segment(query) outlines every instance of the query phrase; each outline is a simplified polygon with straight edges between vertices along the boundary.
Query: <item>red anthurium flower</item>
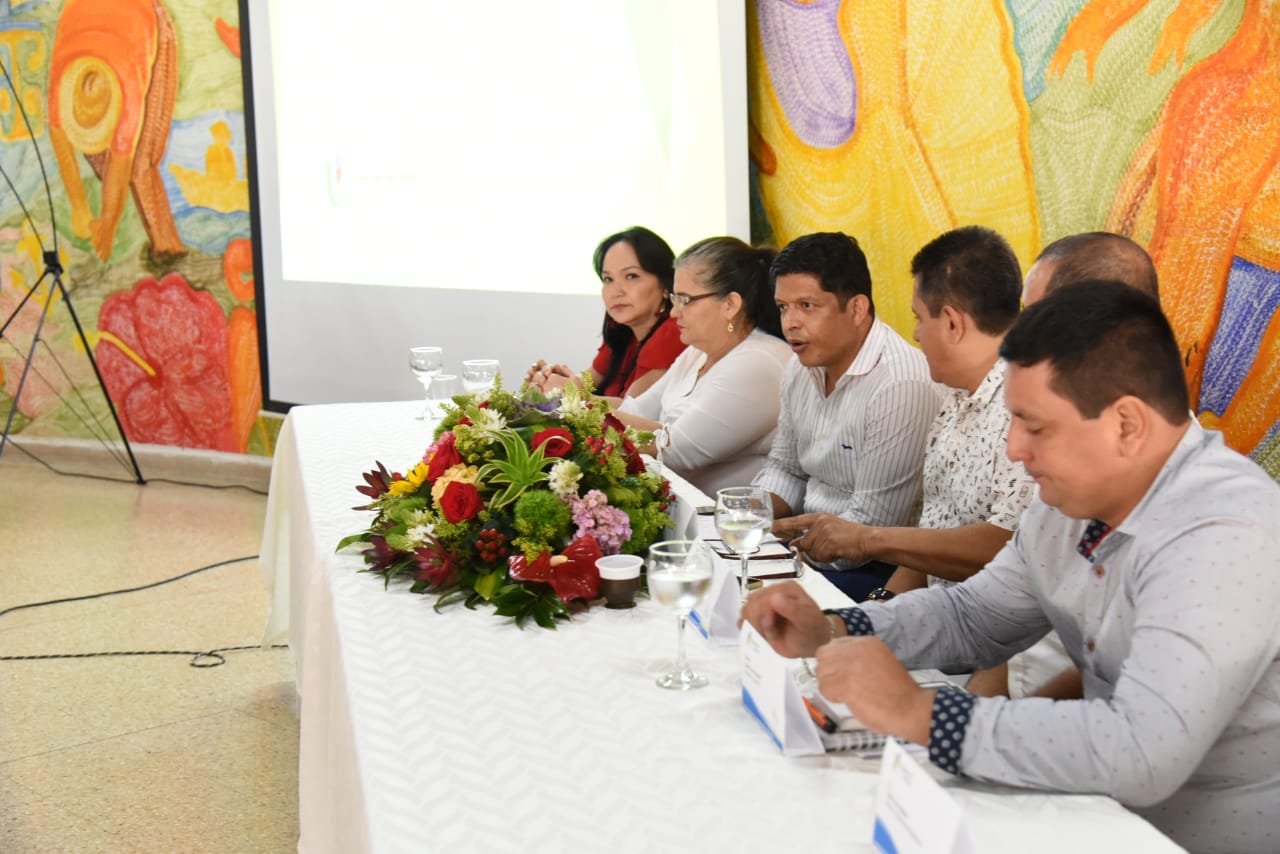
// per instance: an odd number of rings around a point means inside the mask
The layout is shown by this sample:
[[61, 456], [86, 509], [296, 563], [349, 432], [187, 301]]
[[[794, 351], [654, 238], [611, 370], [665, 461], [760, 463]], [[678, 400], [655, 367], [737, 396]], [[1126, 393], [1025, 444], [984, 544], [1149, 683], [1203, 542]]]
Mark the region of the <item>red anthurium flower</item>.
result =
[[453, 524], [469, 520], [475, 516], [483, 508], [483, 502], [474, 484], [457, 481], [452, 481], [446, 488], [440, 499], [441, 510], [446, 519]]
[[582, 536], [571, 542], [561, 554], [553, 557], [546, 553], [542, 554], [530, 564], [522, 554], [509, 559], [510, 577], [518, 581], [537, 581], [549, 584], [562, 601], [567, 602], [577, 598], [589, 600], [598, 596], [600, 576], [595, 564], [601, 553], [598, 543], [591, 536]]
[[433, 483], [446, 471], [453, 466], [462, 462], [462, 458], [455, 446], [456, 438], [453, 432], [449, 431], [442, 434], [433, 448], [429, 450], [427, 457], [428, 468], [427, 479], [429, 483]]
[[131, 289], [110, 294], [102, 304], [97, 328], [106, 335], [95, 345], [95, 355], [107, 389], [117, 406], [124, 431], [131, 441], [242, 453], [233, 421], [228, 361], [228, 318], [210, 292], [192, 288], [179, 273], [170, 273], [159, 281], [146, 276]]
[[559, 427], [550, 427], [537, 432], [531, 438], [531, 448], [543, 447], [544, 456], [548, 458], [560, 458], [566, 456], [573, 448], [573, 437], [569, 430]]

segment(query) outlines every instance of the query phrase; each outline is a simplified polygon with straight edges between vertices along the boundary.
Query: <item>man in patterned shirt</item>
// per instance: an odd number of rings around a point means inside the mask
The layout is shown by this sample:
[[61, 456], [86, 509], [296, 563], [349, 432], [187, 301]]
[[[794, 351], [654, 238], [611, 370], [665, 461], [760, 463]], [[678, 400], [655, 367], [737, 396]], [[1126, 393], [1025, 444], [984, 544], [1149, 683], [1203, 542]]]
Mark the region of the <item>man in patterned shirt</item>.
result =
[[[864, 254], [853, 237], [840, 233], [818, 233], [796, 238], [779, 253], [770, 268], [785, 337], [796, 355], [782, 373], [780, 419], [768, 460], [753, 483], [772, 492], [775, 519], [798, 513], [826, 512], [866, 524], [896, 526], [910, 524], [918, 512], [925, 437], [940, 402], [938, 387], [930, 381], [924, 356], [875, 315], [869, 270]], [[892, 564], [860, 559], [836, 561], [823, 567], [825, 576], [857, 602], [884, 583], [893, 570]]]
[[[1087, 282], [1059, 289], [1025, 311], [1005, 338], [1000, 353], [1009, 362], [1005, 398], [1013, 414], [1007, 451], [1035, 476], [1040, 495], [1025, 512], [1014, 538], [984, 570], [962, 583], [826, 614], [791, 581], [759, 591], [747, 601], [743, 615], [783, 656], [816, 656], [819, 685], [825, 695], [846, 703], [867, 726], [926, 746], [935, 765], [976, 779], [1045, 790], [1109, 795], [1129, 806], [1183, 846], [1199, 852], [1273, 852], [1277, 846], [1276, 804], [1280, 802], [1280, 622], [1280, 485], [1190, 417], [1180, 352], [1167, 320], [1154, 300], [1119, 282]], [[920, 689], [906, 668], [936, 667], [951, 672], [989, 665], [1029, 646], [1052, 627], [1083, 675], [1083, 700], [1011, 699]]]
[[1020, 266], [1009, 244], [996, 231], [970, 225], [944, 233], [919, 250], [910, 265], [914, 283], [915, 340], [920, 344], [933, 379], [949, 388], [942, 407], [931, 423], [924, 456], [924, 502], [917, 526], [876, 526], [826, 513], [805, 514], [778, 521], [774, 530], [782, 536], [799, 535], [791, 542], [815, 560], [885, 561], [900, 567], [885, 586], [870, 595], [879, 600], [925, 584], [926, 574], [946, 584], [961, 581], [980, 570], [1008, 540], [1034, 492], [1034, 483], [1021, 465], [1008, 459], [1004, 448], [1010, 421], [1003, 394], [1005, 366], [998, 356], [1000, 341], [1019, 313], [1022, 284]]

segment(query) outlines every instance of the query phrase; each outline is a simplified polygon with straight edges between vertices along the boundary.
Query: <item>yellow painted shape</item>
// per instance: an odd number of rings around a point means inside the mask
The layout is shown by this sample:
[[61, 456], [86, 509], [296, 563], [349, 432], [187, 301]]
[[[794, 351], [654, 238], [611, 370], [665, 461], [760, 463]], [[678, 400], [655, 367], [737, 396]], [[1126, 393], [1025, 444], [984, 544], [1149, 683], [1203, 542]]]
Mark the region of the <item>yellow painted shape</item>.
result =
[[192, 205], [209, 208], [221, 213], [229, 213], [248, 209], [248, 180], [238, 180], [238, 171], [234, 153], [229, 144], [231, 133], [227, 124], [220, 120], [211, 125], [210, 134], [215, 140], [206, 151], [206, 167], [204, 173], [175, 164], [169, 166], [184, 196]]
[[121, 116], [123, 100], [122, 88], [115, 71], [107, 62], [97, 57], [85, 56], [72, 61], [58, 82], [60, 98], [59, 117], [62, 127], [68, 138], [79, 151], [88, 154], [105, 152], [110, 146]]
[[[1009, 239], [1024, 266], [1039, 248], [1039, 223], [1032, 181], [1027, 115], [1007, 12], [994, 0], [902, 2], [844, 3], [839, 14], [839, 28], [856, 74], [858, 103], [857, 126], [849, 141], [833, 149], [819, 149], [804, 144], [791, 129], [770, 81], [754, 11], [749, 26], [749, 49], [758, 70], [751, 93], [753, 114], [762, 139], [776, 155], [776, 173], [759, 177], [761, 200], [779, 244], [814, 231], [843, 230], [859, 239], [871, 268], [877, 314], [906, 335], [912, 330], [910, 260], [921, 245], [952, 227], [973, 223], [991, 227]], [[964, 39], [942, 36], [964, 31]]]
[[105, 341], [115, 346], [132, 361], [136, 364], [149, 376], [156, 377], [156, 371], [137, 353], [123, 341], [110, 332], [100, 330], [95, 332], [90, 332], [86, 334], [90, 346], [95, 347], [100, 340]]
[[[39, 31], [15, 29], [0, 31], [0, 54], [12, 59], [6, 65], [36, 137], [43, 135], [45, 129], [44, 94], [40, 85], [30, 82], [27, 75], [35, 76], [43, 73], [47, 62], [47, 46], [43, 33]], [[0, 124], [0, 139], [9, 142], [31, 138], [8, 84], [0, 84], [0, 112], [5, 118]]]

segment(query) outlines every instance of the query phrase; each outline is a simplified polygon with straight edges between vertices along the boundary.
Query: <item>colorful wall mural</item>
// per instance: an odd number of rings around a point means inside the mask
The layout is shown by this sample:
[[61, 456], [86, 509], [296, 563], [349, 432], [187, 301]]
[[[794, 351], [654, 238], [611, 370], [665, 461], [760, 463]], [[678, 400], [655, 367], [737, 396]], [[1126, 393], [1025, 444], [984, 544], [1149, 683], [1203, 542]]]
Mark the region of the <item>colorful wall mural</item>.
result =
[[1280, 57], [1280, 4], [1272, 0], [890, 0], [872, 3], [831, 0], [754, 0], [748, 7], [749, 104], [755, 239], [780, 244], [809, 231], [839, 229], [857, 236], [869, 255], [879, 314], [905, 334], [911, 332], [909, 259], [928, 238], [957, 225], [979, 222], [1005, 234], [1026, 266], [1044, 244], [1070, 233], [1104, 229], [1127, 234], [1148, 248], [1159, 270], [1163, 302], [1184, 352], [1187, 378], [1198, 417], [1280, 479]]
[[[271, 454], [268, 426], [262, 419], [237, 0], [0, 0], [0, 62], [12, 77], [13, 89], [0, 79], [0, 163], [14, 190], [0, 195], [0, 320], [14, 318], [0, 345], [0, 424], [9, 414], [28, 349], [48, 297], [44, 285], [14, 314], [45, 268], [42, 249], [49, 250], [56, 230], [64, 282], [130, 441], [243, 453]], [[103, 422], [114, 430], [106, 404], [69, 314], [55, 292], [25, 388], [16, 405], [14, 435], [80, 439], [98, 435]], [[25, 126], [18, 104], [26, 108], [32, 129]]]

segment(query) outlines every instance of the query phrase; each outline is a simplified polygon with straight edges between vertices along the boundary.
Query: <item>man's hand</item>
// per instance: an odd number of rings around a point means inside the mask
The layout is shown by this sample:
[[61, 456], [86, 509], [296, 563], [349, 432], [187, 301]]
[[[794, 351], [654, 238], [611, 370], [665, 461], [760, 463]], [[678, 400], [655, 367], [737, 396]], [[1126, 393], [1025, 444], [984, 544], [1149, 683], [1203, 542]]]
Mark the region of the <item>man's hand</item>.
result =
[[874, 557], [868, 553], [870, 534], [874, 528], [825, 513], [812, 513], [778, 519], [773, 526], [773, 533], [784, 539], [790, 539], [791, 544], [812, 560], [820, 562], [828, 562], [838, 559], [861, 563]]
[[744, 621], [749, 622], [781, 656], [790, 658], [811, 657], [819, 647], [831, 640], [835, 623], [825, 615], [817, 604], [797, 582], [789, 581], [764, 587], [750, 595], [743, 607], [739, 625]]
[[878, 637], [839, 637], [816, 651], [818, 687], [824, 696], [847, 705], [858, 720], [875, 731], [894, 735], [927, 747], [935, 691], [921, 689], [909, 673]]

